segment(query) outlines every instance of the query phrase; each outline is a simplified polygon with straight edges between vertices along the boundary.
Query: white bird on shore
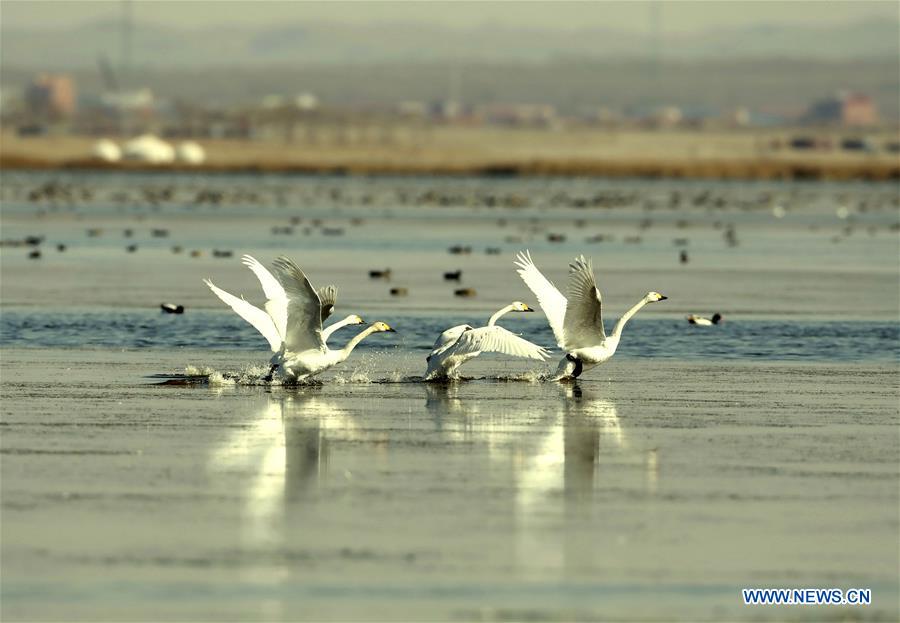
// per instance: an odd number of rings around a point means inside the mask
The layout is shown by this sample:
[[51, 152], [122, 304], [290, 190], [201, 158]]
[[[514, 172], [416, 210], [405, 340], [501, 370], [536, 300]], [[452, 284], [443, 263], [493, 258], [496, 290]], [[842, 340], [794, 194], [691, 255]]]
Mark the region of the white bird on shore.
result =
[[259, 279], [267, 299], [263, 310], [217, 287], [208, 278], [203, 281], [217, 296], [266, 338], [273, 353], [268, 379], [278, 367], [284, 377], [298, 379], [314, 375], [346, 359], [359, 342], [372, 333], [380, 331], [394, 331], [384, 323], [375, 323], [350, 341], [345, 348], [336, 351], [328, 349], [324, 341], [338, 329], [353, 324], [362, 324], [364, 319], [354, 314], [323, 329], [321, 322], [332, 314], [337, 290], [335, 286], [327, 286], [315, 291], [302, 271], [288, 258], [278, 258], [275, 262], [278, 279], [252, 256], [244, 255], [241, 260]]
[[510, 312], [533, 312], [534, 310], [524, 303], [516, 301], [499, 310], [491, 316], [486, 326], [477, 328], [467, 325], [459, 325], [446, 330], [437, 339], [430, 354], [426, 359], [428, 366], [424, 380], [453, 379], [458, 378], [458, 367], [485, 352], [492, 352], [533, 359], [542, 360], [549, 354], [547, 350], [522, 338], [502, 327], [495, 325], [499, 318]]
[[710, 326], [719, 324], [721, 322], [722, 318], [721, 314], [715, 313], [711, 318], [707, 318], [691, 314], [686, 317], [689, 324], [701, 326]]
[[560, 348], [566, 352], [565, 358], [560, 361], [554, 380], [573, 379], [581, 375], [584, 370], [603, 363], [613, 356], [618, 346], [625, 324], [646, 304], [668, 299], [658, 292], [650, 292], [623, 315], [615, 325], [612, 335], [606, 335], [602, 319], [602, 306], [601, 295], [596, 285], [591, 261], [581, 256], [569, 265], [568, 301], [559, 291], [534, 265], [529, 252], [518, 253], [516, 260], [517, 272], [538, 299]]

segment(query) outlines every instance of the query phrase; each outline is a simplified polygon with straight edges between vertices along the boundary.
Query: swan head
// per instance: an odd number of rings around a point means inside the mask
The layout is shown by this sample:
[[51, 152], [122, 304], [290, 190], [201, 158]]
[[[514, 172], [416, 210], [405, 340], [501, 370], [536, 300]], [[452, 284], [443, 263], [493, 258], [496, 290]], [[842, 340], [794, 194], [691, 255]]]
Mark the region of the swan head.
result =
[[396, 332], [395, 329], [391, 328], [387, 323], [380, 321], [373, 323], [372, 327], [375, 329], [375, 332]]
[[516, 301], [511, 304], [513, 311], [518, 312], [534, 312], [535, 310], [526, 304], [520, 301]]
[[660, 293], [651, 291], [646, 295], [645, 300], [649, 303], [653, 302], [657, 302], [668, 299], [668, 297]]
[[346, 321], [350, 324], [365, 324], [365, 322], [361, 316], [353, 314], [346, 318]]

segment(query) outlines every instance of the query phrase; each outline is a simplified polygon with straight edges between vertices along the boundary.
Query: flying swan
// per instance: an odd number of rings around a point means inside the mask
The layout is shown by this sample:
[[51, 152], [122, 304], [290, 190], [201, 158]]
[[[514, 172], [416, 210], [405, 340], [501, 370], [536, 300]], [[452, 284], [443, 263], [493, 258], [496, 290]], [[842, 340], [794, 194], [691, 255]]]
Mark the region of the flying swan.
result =
[[322, 322], [331, 315], [335, 305], [337, 289], [332, 285], [314, 290], [306, 276], [292, 260], [281, 256], [274, 263], [277, 278], [253, 256], [244, 255], [241, 260], [258, 278], [267, 299], [263, 310], [217, 287], [207, 278], [203, 282], [224, 302], [265, 337], [274, 353], [270, 361], [271, 367], [266, 379], [270, 381], [277, 368], [283, 378], [299, 380], [315, 375], [347, 359], [355, 346], [373, 332], [394, 331], [384, 322], [376, 322], [352, 339], [343, 349], [332, 350], [324, 343], [332, 333], [345, 326], [364, 323], [363, 318], [353, 314], [323, 329]]
[[458, 367], [485, 352], [493, 352], [543, 361], [549, 354], [547, 350], [522, 338], [502, 327], [495, 325], [499, 318], [510, 312], [533, 312], [534, 310], [524, 303], [516, 301], [499, 310], [491, 316], [486, 326], [477, 328], [467, 325], [459, 325], [446, 330], [437, 339], [430, 354], [426, 359], [428, 365], [424, 380], [455, 379], [459, 378]]
[[519, 275], [536, 296], [561, 349], [566, 352], [565, 358], [560, 361], [554, 380], [573, 379], [581, 375], [584, 370], [603, 363], [613, 356], [619, 343], [622, 331], [628, 320], [647, 304], [667, 299], [667, 297], [657, 292], [650, 292], [622, 316], [615, 325], [612, 335], [606, 335], [602, 319], [602, 306], [601, 295], [596, 285], [591, 261], [579, 256], [569, 266], [568, 300], [559, 291], [533, 264], [529, 251], [518, 253], [515, 264]]

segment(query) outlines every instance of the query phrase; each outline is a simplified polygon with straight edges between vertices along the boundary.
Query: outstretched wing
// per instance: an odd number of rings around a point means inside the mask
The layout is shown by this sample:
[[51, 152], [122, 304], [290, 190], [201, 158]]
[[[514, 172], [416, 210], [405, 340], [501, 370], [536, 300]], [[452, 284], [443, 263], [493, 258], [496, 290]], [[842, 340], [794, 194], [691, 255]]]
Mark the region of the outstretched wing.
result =
[[272, 352], [278, 352], [282, 344], [282, 338], [269, 314], [246, 301], [231, 294], [217, 287], [209, 279], [204, 279], [204, 283], [211, 289], [214, 294], [233, 309], [236, 313], [260, 332], [268, 340]]
[[285, 339], [285, 345], [288, 350], [299, 352], [312, 349], [324, 350], [325, 346], [322, 334], [321, 302], [315, 290], [302, 270], [289, 258], [280, 256], [273, 263], [277, 279], [283, 288], [287, 297], [287, 321]]
[[266, 312], [271, 316], [275, 326], [283, 340], [286, 334], [287, 316], [287, 298], [284, 289], [280, 283], [263, 264], [250, 255], [245, 255], [241, 258], [244, 265], [248, 267], [256, 276], [260, 282], [267, 300], [264, 306]]
[[567, 307], [567, 300], [553, 284], [540, 272], [531, 259], [530, 252], [526, 250], [517, 255], [515, 263], [519, 275], [536, 297], [552, 329], [558, 345], [563, 349], [564, 339], [564, 323]]
[[486, 352], [500, 353], [518, 357], [542, 360], [550, 354], [547, 350], [518, 336], [502, 327], [495, 325], [464, 331], [455, 342], [445, 351], [448, 357]]
[[601, 296], [596, 284], [591, 261], [581, 256], [569, 264], [570, 271], [568, 292], [569, 296], [564, 321], [565, 348], [570, 351], [578, 348], [597, 345], [603, 341], [606, 336], [602, 319], [602, 305]]
[[333, 285], [329, 285], [318, 289], [317, 294], [321, 302], [321, 318], [323, 323], [332, 314], [336, 303], [337, 287]]

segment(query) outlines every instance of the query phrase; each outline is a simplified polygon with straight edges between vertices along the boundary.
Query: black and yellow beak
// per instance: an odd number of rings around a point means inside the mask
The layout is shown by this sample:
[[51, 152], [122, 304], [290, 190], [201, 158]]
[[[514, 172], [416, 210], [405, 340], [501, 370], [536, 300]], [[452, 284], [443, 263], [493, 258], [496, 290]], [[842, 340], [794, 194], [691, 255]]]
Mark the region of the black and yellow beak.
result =
[[666, 299], [670, 298], [664, 295], [660, 295], [659, 301], [660, 299], [660, 301], [664, 300], [668, 300]]
[[522, 311], [527, 312], [534, 312], [535, 310], [529, 306], [525, 305], [525, 309]]

